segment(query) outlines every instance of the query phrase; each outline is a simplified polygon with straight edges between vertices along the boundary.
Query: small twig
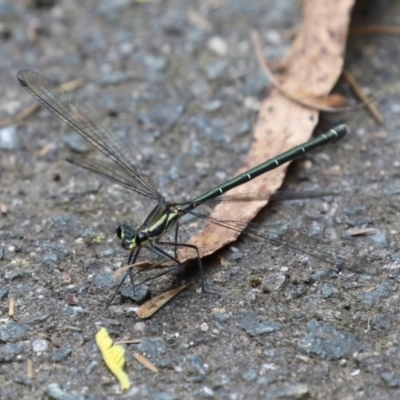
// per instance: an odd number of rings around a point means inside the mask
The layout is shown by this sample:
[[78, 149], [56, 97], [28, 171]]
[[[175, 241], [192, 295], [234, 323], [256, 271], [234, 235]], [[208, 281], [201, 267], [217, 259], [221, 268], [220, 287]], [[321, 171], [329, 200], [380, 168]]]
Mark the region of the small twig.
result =
[[252, 31], [252, 38], [253, 44], [258, 61], [264, 73], [267, 77], [273, 86], [283, 95], [290, 100], [305, 107], [318, 111], [331, 112], [345, 112], [354, 111], [355, 109], [365, 107], [364, 103], [358, 105], [346, 107], [331, 107], [322, 105], [309, 100], [299, 98], [294, 95], [286, 90], [277, 80], [266, 64], [263, 56], [259, 36], [257, 32]]
[[145, 357], [138, 353], [134, 353], [134, 356], [137, 361], [145, 367], [151, 371], [155, 373], [158, 373], [159, 371], [156, 366], [152, 363]]
[[28, 359], [27, 362], [27, 377], [28, 379], [32, 379], [33, 375], [33, 363], [32, 359]]
[[15, 301], [13, 297], [10, 297], [9, 302], [9, 309], [8, 313], [9, 317], [14, 317], [15, 309]]
[[137, 344], [142, 342], [142, 339], [132, 339], [130, 340], [126, 340], [116, 341], [115, 344]]
[[357, 82], [353, 75], [349, 71], [344, 69], [342, 73], [343, 78], [348, 82], [354, 92], [363, 102], [377, 122], [378, 122], [384, 126], [384, 122], [383, 118], [374, 104], [370, 100], [364, 92], [361, 87]]
[[[26, 119], [36, 112], [40, 107], [39, 103], [35, 102], [14, 116], [5, 119], [0, 122], [0, 128], [20, 122]], [[80, 87], [84, 85], [85, 80], [82, 78], [70, 81], [60, 86], [66, 91], [71, 91]]]
[[213, 28], [212, 24], [202, 15], [194, 9], [193, 8], [189, 8], [187, 14], [187, 18], [190, 23], [206, 32], [210, 32], [214, 29]]
[[349, 231], [350, 236], [355, 236], [368, 235], [376, 233], [376, 230], [372, 228], [362, 228], [360, 229], [353, 229]]
[[366, 25], [362, 26], [356, 26], [350, 27], [349, 32], [350, 35], [360, 35], [373, 34], [396, 35], [400, 35], [400, 27], [398, 26], [376, 25]]

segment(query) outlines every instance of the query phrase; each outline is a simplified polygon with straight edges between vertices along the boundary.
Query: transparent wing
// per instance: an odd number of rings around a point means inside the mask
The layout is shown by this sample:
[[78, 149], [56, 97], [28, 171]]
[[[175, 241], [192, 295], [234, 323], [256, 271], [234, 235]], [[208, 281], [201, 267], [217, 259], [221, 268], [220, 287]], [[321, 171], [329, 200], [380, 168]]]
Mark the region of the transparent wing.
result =
[[345, 269], [349, 271], [371, 275], [376, 275], [378, 270], [373, 266], [369, 265], [368, 260], [358, 260], [353, 257], [350, 259], [342, 255], [340, 247], [331, 244], [319, 238], [314, 238], [304, 233], [298, 231], [294, 232], [284, 232], [278, 227], [271, 226], [262, 228], [257, 224], [251, 223], [247, 224], [239, 221], [234, 221], [218, 219], [196, 212], [190, 211], [189, 214], [208, 221], [228, 229], [233, 230], [250, 237], [270, 243], [274, 246], [281, 247], [291, 250], [299, 254], [304, 254], [339, 269]]
[[[59, 86], [41, 75], [35, 72], [27, 70], [20, 70], [17, 75], [20, 84], [37, 100], [77, 132], [97, 149], [116, 164], [126, 177], [129, 177], [129, 185], [126, 180], [126, 185], [129, 189], [158, 201], [162, 201], [163, 197], [143, 175], [138, 163], [133, 153], [123, 140], [105, 124], [100, 115], [87, 106], [71, 94], [65, 91]], [[114, 175], [113, 171], [110, 175]]]

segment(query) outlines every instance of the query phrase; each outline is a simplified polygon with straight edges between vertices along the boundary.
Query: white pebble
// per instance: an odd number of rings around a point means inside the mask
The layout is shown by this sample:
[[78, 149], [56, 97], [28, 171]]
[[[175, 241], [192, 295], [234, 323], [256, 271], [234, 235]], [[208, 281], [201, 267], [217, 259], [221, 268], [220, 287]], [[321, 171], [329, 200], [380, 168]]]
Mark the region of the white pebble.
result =
[[43, 339], [38, 339], [34, 341], [33, 340], [32, 345], [33, 351], [37, 353], [46, 351], [48, 348], [48, 341]]
[[144, 332], [146, 327], [146, 326], [144, 322], [136, 322], [138, 323], [134, 324], [133, 329], [135, 331], [140, 332]]
[[200, 329], [205, 332], [209, 330], [209, 327], [207, 323], [203, 323], [202, 325], [201, 323]]
[[208, 42], [208, 49], [213, 53], [218, 56], [222, 56], [221, 57], [226, 55], [228, 51], [228, 47], [227, 44], [224, 39], [219, 36], [213, 36]]

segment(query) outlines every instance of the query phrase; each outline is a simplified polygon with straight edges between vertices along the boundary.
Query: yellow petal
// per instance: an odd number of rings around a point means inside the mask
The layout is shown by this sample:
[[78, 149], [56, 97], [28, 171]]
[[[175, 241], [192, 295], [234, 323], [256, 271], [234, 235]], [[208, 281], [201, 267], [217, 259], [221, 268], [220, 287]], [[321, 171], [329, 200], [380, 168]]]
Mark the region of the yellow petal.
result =
[[128, 376], [123, 370], [124, 365], [125, 361], [124, 355], [125, 351], [123, 347], [117, 344], [113, 345], [112, 339], [110, 338], [108, 333], [105, 328], [101, 328], [96, 335], [96, 342], [102, 354], [104, 360], [107, 366], [110, 370], [116, 377], [119, 381], [122, 391], [128, 390], [130, 386], [130, 382]]

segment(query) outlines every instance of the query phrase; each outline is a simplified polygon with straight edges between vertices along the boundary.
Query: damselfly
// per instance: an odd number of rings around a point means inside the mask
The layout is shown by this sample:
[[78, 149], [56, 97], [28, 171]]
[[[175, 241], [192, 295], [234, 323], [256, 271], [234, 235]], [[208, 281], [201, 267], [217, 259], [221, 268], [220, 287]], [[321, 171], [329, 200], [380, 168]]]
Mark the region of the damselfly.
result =
[[[27, 70], [22, 70], [17, 73], [20, 84], [37, 100], [71, 127], [115, 164], [112, 172], [105, 164], [95, 161], [67, 160], [114, 182], [130, 190], [155, 201], [156, 205], [141, 225], [136, 229], [126, 224], [120, 224], [116, 230], [117, 237], [122, 240], [122, 247], [130, 252], [128, 260], [129, 265], [135, 263], [142, 248], [146, 248], [153, 253], [165, 259], [169, 259], [180, 267], [181, 263], [177, 258], [176, 247], [190, 247], [197, 255], [197, 261], [201, 276], [201, 291], [205, 292], [202, 261], [197, 246], [190, 244], [177, 242], [178, 219], [187, 214], [200, 215], [194, 211], [199, 206], [222, 195], [230, 190], [303, 155], [308, 152], [329, 143], [334, 143], [345, 136], [348, 128], [344, 125], [340, 125], [321, 135], [303, 144], [297, 146], [211, 189], [189, 201], [179, 203], [166, 200], [143, 174], [133, 153], [123, 140], [104, 123], [99, 115], [72, 95], [40, 74]], [[175, 227], [175, 241], [162, 241], [163, 236]], [[175, 256], [171, 255], [160, 246], [175, 246]], [[261, 239], [266, 237], [256, 232], [250, 232]], [[218, 224], [224, 224], [223, 222], [210, 220]], [[230, 228], [230, 224], [225, 224], [226, 228]], [[226, 196], [225, 201], [230, 199]], [[130, 276], [133, 281], [131, 270]]]

